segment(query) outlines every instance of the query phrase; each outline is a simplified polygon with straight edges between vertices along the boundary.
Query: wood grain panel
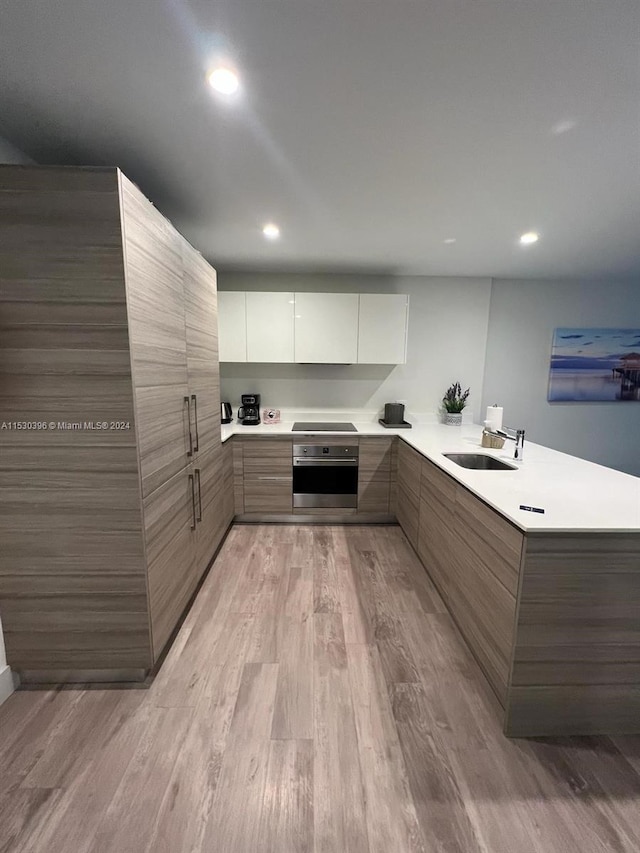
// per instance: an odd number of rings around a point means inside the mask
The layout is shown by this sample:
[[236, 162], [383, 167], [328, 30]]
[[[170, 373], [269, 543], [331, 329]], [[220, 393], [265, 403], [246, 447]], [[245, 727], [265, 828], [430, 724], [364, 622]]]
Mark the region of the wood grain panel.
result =
[[403, 487], [405, 491], [409, 491], [419, 497], [420, 493], [420, 483], [421, 469], [423, 457], [417, 452], [407, 445], [404, 441], [400, 440], [398, 445], [397, 460], [397, 471], [398, 485]]
[[195, 568], [195, 538], [191, 529], [195, 522], [191, 483], [186, 470], [182, 471], [144, 500], [144, 523], [148, 572], [149, 607], [153, 644], [154, 660], [158, 659], [197, 583]]
[[77, 594], [40, 597], [32, 593], [28, 595], [0, 598], [7, 659], [18, 672], [32, 670], [137, 667], [147, 669], [151, 666], [146, 595]]
[[626, 533], [548, 534], [528, 533], [527, 537], [526, 554], [528, 571], [538, 573], [555, 574], [560, 572], [564, 574], [637, 573], [640, 569], [640, 538], [637, 533]]
[[496, 512], [487, 506], [463, 487], [458, 486], [456, 493], [456, 519], [460, 533], [469, 552], [473, 552], [476, 560], [481, 561], [486, 568], [494, 574], [515, 597], [517, 593], [519, 572], [523, 545], [523, 534]]
[[389, 509], [389, 479], [388, 472], [385, 474], [367, 476], [369, 475], [359, 473], [358, 492], [358, 512], [388, 513]]
[[256, 441], [243, 441], [243, 468], [244, 472], [243, 489], [244, 513], [275, 512], [292, 513], [292, 459], [291, 438], [287, 440], [263, 439]]
[[361, 437], [359, 448], [358, 499], [358, 511], [387, 513], [389, 509], [389, 503], [391, 452], [392, 438], [373, 438]]
[[23, 448], [3, 448], [0, 472], [0, 538], [3, 546], [0, 561], [0, 607], [5, 629], [8, 660], [15, 669], [54, 669], [132, 667], [149, 668], [151, 660], [146, 609], [146, 589], [136, 453], [135, 448], [99, 447], [36, 447], [26, 455]]
[[390, 482], [389, 505], [389, 511], [392, 515], [396, 515], [397, 503], [397, 457], [400, 441], [397, 437], [393, 439], [391, 448], [390, 469]]
[[[357, 433], [352, 434], [334, 435], [329, 435], [325, 432], [315, 433], [309, 433], [297, 432], [292, 435], [284, 435], [281, 440], [292, 442], [296, 444], [311, 444], [327, 446], [343, 446], [347, 447], [358, 446], [362, 439], [358, 437]], [[274, 440], [279, 440], [274, 437]]]
[[[497, 564], [504, 567], [502, 577], [518, 576], [520, 555], [509, 538], [504, 550], [512, 561], [509, 565], [501, 552], [501, 540], [487, 539], [477, 531], [479, 527], [478, 517], [484, 518], [485, 506], [476, 507], [472, 501], [479, 502], [460, 486], [453, 484], [433, 470], [428, 462], [422, 480], [422, 496], [420, 504], [419, 554], [465, 638], [503, 704], [506, 700], [513, 640], [516, 603], [515, 595], [504, 585], [493, 570]], [[495, 537], [501, 531], [500, 525], [489, 518]]]
[[392, 439], [385, 437], [381, 438], [373, 437], [361, 437], [359, 440], [359, 466], [361, 471], [368, 474], [383, 473], [389, 473], [391, 465], [391, 453]]
[[0, 170], [0, 295], [2, 303], [0, 327], [16, 324], [111, 325], [127, 326], [127, 318], [119, 209], [118, 174], [116, 169], [97, 170], [32, 166], [1, 165]]
[[199, 579], [208, 566], [225, 534], [230, 521], [225, 511], [225, 507], [223, 459], [219, 450], [214, 450], [200, 455], [193, 467], [195, 473], [200, 509], [197, 530], [196, 563], [196, 573]]
[[[638, 713], [640, 690], [640, 537], [626, 534], [547, 535], [527, 536], [511, 680], [512, 686], [505, 731], [538, 734], [636, 731], [637, 725], [629, 722]], [[539, 714], [533, 719], [533, 704], [539, 705]]]
[[[179, 442], [178, 438], [184, 434], [184, 398], [188, 397], [187, 356], [182, 251], [174, 230], [132, 183], [121, 176], [122, 214], [130, 342], [138, 433], [149, 441], [140, 447], [140, 463], [144, 496], [150, 494], [159, 484], [167, 481], [188, 463], [188, 441]], [[162, 411], [163, 433], [158, 432], [158, 413]]]
[[402, 481], [399, 480], [397, 487], [397, 507], [396, 511], [398, 522], [402, 528], [414, 548], [417, 548], [418, 542], [419, 506], [419, 500], [416, 494], [409, 489], [406, 489]]
[[270, 473], [276, 471], [287, 471], [291, 475], [292, 467], [292, 447], [291, 440], [285, 441], [274, 439], [263, 439], [259, 441], [243, 441], [243, 456], [244, 474]]
[[234, 460], [233, 443], [228, 440], [225, 444], [221, 445], [220, 454], [221, 454], [223, 474], [222, 483], [223, 494], [222, 511], [225, 522], [225, 529], [230, 525], [235, 514], [234, 475]]
[[626, 733], [637, 733], [640, 716], [640, 686], [633, 684], [563, 685], [541, 686], [511, 686], [504, 730], [509, 737], [527, 737], [575, 734]]
[[427, 460], [423, 460], [421, 472], [421, 489], [418, 552], [421, 559], [443, 596], [447, 597], [452, 571], [452, 555], [455, 550], [454, 542], [457, 535], [455, 511], [456, 493], [457, 487], [455, 481], [438, 470], [436, 466]]
[[231, 443], [233, 455], [233, 481], [234, 503], [234, 511], [237, 516], [244, 512], [244, 471], [243, 442], [235, 438], [228, 440], [224, 446]]
[[278, 474], [263, 474], [261, 475], [254, 475], [244, 480], [244, 513], [292, 513], [292, 477]]
[[218, 353], [216, 273], [195, 249], [181, 236], [177, 235], [182, 251], [183, 278], [186, 318], [186, 334], [189, 394], [195, 395], [194, 408], [194, 424], [197, 428], [198, 447], [200, 452], [206, 452], [220, 447], [220, 387]]

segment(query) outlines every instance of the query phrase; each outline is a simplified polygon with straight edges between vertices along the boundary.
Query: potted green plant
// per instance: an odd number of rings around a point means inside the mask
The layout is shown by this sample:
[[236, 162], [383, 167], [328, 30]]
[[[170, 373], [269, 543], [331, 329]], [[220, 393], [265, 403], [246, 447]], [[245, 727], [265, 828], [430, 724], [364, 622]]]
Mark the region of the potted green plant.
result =
[[460, 382], [454, 382], [447, 390], [442, 400], [444, 412], [444, 423], [448, 425], [461, 425], [462, 421], [462, 412], [466, 405], [471, 390], [468, 387], [463, 393]]

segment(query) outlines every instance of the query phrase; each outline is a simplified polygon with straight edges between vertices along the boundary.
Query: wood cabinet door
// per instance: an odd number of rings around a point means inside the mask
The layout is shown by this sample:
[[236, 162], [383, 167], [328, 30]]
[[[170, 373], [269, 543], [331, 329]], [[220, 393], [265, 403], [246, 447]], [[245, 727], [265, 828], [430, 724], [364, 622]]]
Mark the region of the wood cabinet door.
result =
[[196, 462], [199, 454], [220, 448], [220, 387], [218, 350], [216, 272], [185, 239], [177, 235], [182, 247], [184, 293], [185, 299], [187, 357], [190, 413], [193, 448], [193, 458]]
[[189, 432], [185, 399], [189, 393], [188, 387], [182, 252], [176, 233], [171, 226], [131, 182], [121, 175], [122, 219], [131, 358], [135, 401], [137, 435], [143, 494], [145, 498], [189, 463]]
[[[195, 477], [196, 497], [197, 542], [196, 551], [196, 572], [198, 581], [211, 561], [230, 523], [230, 519], [225, 509], [224, 476], [223, 459], [221, 449], [203, 454], [194, 462], [193, 469]], [[231, 483], [230, 501], [233, 501], [233, 487]]]
[[359, 442], [358, 502], [358, 512], [389, 513], [389, 506], [392, 439], [387, 437], [379, 438], [372, 438], [362, 437]]
[[171, 635], [195, 588], [198, 579], [195, 571], [196, 547], [197, 499], [195, 477], [188, 467], [181, 471], [144, 500], [144, 526], [146, 547], [149, 599], [154, 659], [157, 660]]

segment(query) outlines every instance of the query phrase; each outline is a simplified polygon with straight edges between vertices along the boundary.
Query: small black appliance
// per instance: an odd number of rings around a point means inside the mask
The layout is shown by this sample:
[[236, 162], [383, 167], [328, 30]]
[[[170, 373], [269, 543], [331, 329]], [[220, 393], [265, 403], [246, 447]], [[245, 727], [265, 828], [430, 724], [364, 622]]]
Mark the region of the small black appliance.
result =
[[260, 412], [260, 394], [243, 394], [241, 397], [241, 406], [238, 411], [238, 419], [242, 425], [251, 426], [259, 425], [261, 423]]
[[227, 402], [221, 402], [221, 424], [227, 424], [231, 423], [232, 419], [232, 408], [231, 403]]

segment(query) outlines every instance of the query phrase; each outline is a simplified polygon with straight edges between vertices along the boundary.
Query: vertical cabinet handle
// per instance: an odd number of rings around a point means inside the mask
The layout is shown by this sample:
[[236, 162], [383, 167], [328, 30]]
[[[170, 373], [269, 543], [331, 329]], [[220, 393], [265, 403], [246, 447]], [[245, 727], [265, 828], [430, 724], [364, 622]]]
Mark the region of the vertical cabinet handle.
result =
[[189, 474], [188, 477], [190, 484], [191, 489], [192, 507], [192, 523], [190, 528], [192, 531], [196, 529], [196, 511], [195, 488], [194, 474]]
[[189, 449], [187, 452], [187, 456], [190, 457], [192, 456], [194, 451], [192, 434], [191, 429], [191, 415], [190, 400], [189, 396], [185, 396], [184, 401], [187, 405], [188, 426], [189, 434]]
[[195, 434], [195, 445], [193, 449], [196, 453], [199, 449], [199, 442], [198, 423], [197, 400], [197, 396], [194, 394], [190, 396], [194, 406], [194, 412]]
[[202, 519], [202, 507], [201, 484], [201, 469], [195, 468], [195, 473], [197, 481], [198, 495], [198, 515], [196, 520], [201, 523]]

